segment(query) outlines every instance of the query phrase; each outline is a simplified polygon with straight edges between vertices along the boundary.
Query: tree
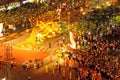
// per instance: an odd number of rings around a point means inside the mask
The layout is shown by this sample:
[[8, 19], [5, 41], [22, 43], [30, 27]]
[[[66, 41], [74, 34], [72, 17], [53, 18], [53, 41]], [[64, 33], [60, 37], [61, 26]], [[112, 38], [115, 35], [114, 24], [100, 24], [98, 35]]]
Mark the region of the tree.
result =
[[22, 4], [23, 1], [21, 0], [2, 0], [0, 4], [4, 6], [6, 11], [8, 10], [9, 5], [13, 2], [20, 2]]
[[11, 0], [10, 1], [8, 0], [4, 0], [4, 6], [7, 11], [8, 8]]
[[115, 19], [116, 23], [120, 23], [120, 16], [116, 16]]

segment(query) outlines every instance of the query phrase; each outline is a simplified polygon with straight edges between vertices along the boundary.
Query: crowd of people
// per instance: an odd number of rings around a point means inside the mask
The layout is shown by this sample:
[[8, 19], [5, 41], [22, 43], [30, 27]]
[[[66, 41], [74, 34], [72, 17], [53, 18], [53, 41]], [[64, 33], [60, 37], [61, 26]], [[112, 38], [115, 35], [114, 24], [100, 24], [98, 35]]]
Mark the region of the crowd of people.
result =
[[[72, 50], [68, 52], [66, 52], [70, 55], [66, 58], [65, 59], [65, 65], [63, 66], [69, 65], [70, 68], [69, 71], [74, 70], [75, 70], [76, 75], [81, 79], [79, 80], [104, 80], [102, 79], [109, 80], [118, 80], [120, 77], [120, 61], [119, 63], [120, 57], [120, 38], [119, 31], [115, 32], [115, 30], [109, 30], [101, 37], [89, 42], [89, 49], [81, 50]], [[35, 4], [29, 3], [17, 8], [10, 11], [4, 12], [1, 11], [1, 17], [0, 22], [5, 22], [5, 26], [9, 25], [10, 24], [15, 24], [19, 28], [28, 26], [35, 27], [36, 23], [41, 21], [45, 22], [54, 21], [58, 22], [58, 11], [57, 13], [55, 9], [51, 14], [45, 13], [49, 9], [45, 9], [47, 8], [47, 6], [41, 7]], [[98, 21], [101, 20], [105, 22], [108, 18], [107, 14], [105, 15], [102, 13], [101, 15], [99, 14], [98, 13], [94, 11], [94, 16], [90, 15], [94, 20], [98, 19], [98, 16], [100, 15], [100, 17]], [[32, 63], [31, 60], [29, 63], [25, 63], [23, 61], [23, 69], [28, 70], [30, 66], [28, 65]], [[67, 15], [67, 11], [64, 11], [64, 9], [60, 17], [63, 17], [63, 15], [68, 22]], [[34, 65], [31, 66], [35, 68], [33, 69], [36, 69], [40, 67], [37, 61], [36, 62], [35, 60]], [[71, 14], [72, 18], [77, 18], [74, 16], [76, 16], [75, 11], [73, 14], [71, 10]], [[109, 8], [108, 11], [109, 12], [115, 9]], [[106, 17], [106, 19], [104, 20], [103, 19], [102, 15]], [[77, 17], [78, 18], [80, 18], [81, 15], [78, 17], [79, 13], [76, 12], [78, 14]], [[108, 15], [113, 16], [111, 13]], [[30, 22], [29, 25], [26, 23]], [[95, 17], [96, 13], [98, 15]], [[60, 64], [58, 68], [60, 69]], [[98, 27], [100, 26], [95, 25]], [[116, 11], [115, 11], [116, 13], [118, 12]], [[72, 19], [75, 20], [77, 19]], [[114, 11], [113, 12], [114, 14]], [[14, 14], [16, 15], [13, 15]], [[11, 16], [12, 15], [14, 16]]]
[[[105, 35], [102, 36], [102, 38], [98, 38], [95, 40], [90, 42], [90, 47], [89, 49], [81, 50], [73, 50], [68, 52], [69, 56], [66, 58], [65, 59], [70, 68], [75, 70], [77, 72], [77, 76], [81, 77], [80, 78], [80, 80], [105, 80], [103, 79], [108, 80], [119, 80], [120, 78], [120, 61], [119, 63], [120, 57], [120, 39], [119, 41], [120, 37], [119, 32], [120, 31], [114, 32], [114, 30], [110, 30], [106, 32]], [[118, 26], [117, 30], [119, 28]]]

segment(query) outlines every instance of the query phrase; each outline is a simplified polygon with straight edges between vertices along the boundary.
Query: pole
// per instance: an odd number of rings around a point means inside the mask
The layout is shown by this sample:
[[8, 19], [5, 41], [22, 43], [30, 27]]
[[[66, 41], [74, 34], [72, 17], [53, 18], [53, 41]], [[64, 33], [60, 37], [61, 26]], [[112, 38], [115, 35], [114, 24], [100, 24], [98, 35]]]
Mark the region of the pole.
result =
[[70, 29], [70, 25], [69, 27], [70, 23], [70, 11], [67, 12], [68, 20], [68, 32]]

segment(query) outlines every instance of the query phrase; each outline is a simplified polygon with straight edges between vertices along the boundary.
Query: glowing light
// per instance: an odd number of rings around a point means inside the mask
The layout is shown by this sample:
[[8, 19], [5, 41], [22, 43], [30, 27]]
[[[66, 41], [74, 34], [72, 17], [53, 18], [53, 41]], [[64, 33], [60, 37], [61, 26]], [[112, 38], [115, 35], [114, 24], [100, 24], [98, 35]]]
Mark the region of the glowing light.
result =
[[27, 0], [30, 2], [34, 2], [34, 0]]
[[108, 6], [110, 6], [111, 5], [109, 1], [107, 1], [106, 4]]
[[53, 34], [55, 34], [54, 30], [52, 33]]
[[63, 6], [67, 5], [65, 4], [67, 3], [63, 3]]
[[109, 4], [108, 0], [106, 3], [107, 4]]
[[16, 30], [16, 27], [13, 27], [13, 30]]
[[6, 80], [6, 78], [1, 79], [4, 80]]
[[28, 28], [26, 31], [27, 32], [29, 32]]
[[50, 33], [51, 32], [54, 30], [50, 29]]
[[91, 35], [91, 32], [88, 32], [89, 35]]
[[28, 1], [23, 1], [23, 4], [30, 2]]
[[83, 8], [80, 8], [81, 13], [83, 10]]
[[61, 11], [61, 9], [58, 10]]
[[64, 64], [64, 59], [62, 58], [60, 58], [60, 64]]
[[40, 33], [38, 33], [37, 36], [38, 37], [42, 36], [42, 34]]
[[105, 6], [104, 2], [102, 5]]
[[52, 2], [52, 6], [53, 5], [56, 3]]
[[96, 6], [97, 10], [98, 9], [102, 8], [100, 6]]
[[87, 13], [84, 12], [81, 14], [85, 15]]

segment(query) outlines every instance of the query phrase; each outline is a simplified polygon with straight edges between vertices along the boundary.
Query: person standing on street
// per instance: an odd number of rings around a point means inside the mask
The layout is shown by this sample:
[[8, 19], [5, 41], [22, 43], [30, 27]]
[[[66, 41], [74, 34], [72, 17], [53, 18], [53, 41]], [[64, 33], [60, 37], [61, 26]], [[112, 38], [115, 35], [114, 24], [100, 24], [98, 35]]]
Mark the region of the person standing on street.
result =
[[63, 75], [63, 80], [65, 80], [65, 69], [63, 69], [62, 72], [63, 72], [62, 77]]

